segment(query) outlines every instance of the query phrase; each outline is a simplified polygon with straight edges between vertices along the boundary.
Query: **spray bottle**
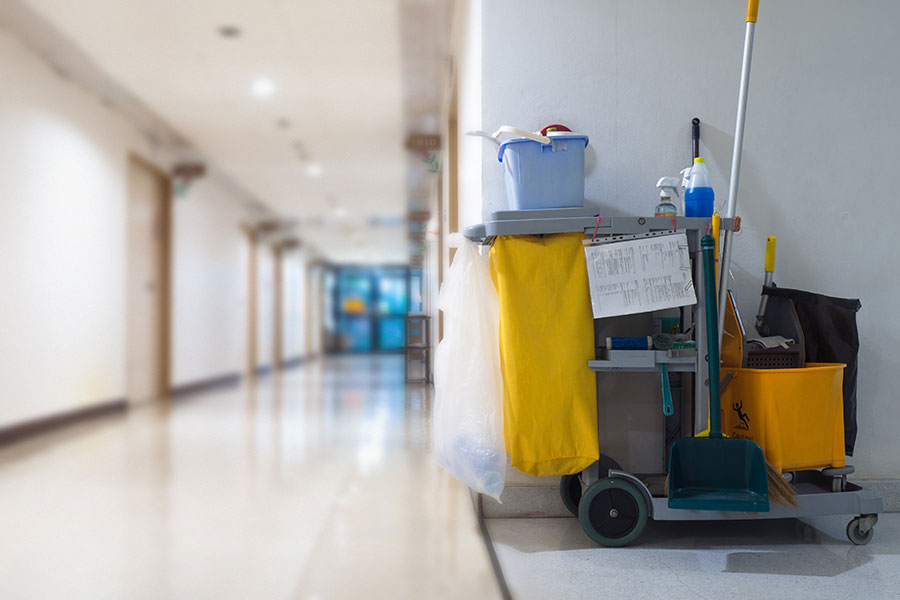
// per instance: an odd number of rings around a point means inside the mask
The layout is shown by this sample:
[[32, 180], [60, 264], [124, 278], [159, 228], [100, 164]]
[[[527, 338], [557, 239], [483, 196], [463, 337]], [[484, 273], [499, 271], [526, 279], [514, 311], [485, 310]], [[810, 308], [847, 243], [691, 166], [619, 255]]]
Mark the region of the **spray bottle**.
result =
[[655, 186], [660, 189], [660, 199], [659, 203], [656, 207], [654, 216], [659, 217], [673, 217], [677, 216], [677, 207], [671, 200], [673, 196], [678, 197], [678, 187], [681, 181], [675, 177], [662, 177]]
[[712, 217], [714, 209], [714, 192], [710, 184], [709, 173], [703, 157], [696, 157], [690, 172], [690, 179], [686, 188], [684, 200], [686, 217], [702, 217], [707, 218]]

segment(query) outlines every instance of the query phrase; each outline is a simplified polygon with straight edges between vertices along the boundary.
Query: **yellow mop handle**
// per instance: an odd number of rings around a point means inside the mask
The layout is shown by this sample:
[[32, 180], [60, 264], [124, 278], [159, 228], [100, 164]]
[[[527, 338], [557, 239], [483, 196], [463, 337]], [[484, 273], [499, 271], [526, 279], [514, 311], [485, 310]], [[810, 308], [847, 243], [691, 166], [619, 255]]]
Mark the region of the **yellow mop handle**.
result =
[[757, 22], [758, 8], [758, 0], [748, 0], [746, 22]]
[[719, 254], [720, 222], [721, 217], [717, 211], [715, 211], [712, 218], [712, 229], [711, 234], [714, 240], [714, 250], [716, 274], [716, 289], [718, 294], [719, 280]]
[[776, 246], [777, 243], [776, 236], [768, 236], [767, 238], [764, 268], [765, 273], [773, 273], [775, 268]]

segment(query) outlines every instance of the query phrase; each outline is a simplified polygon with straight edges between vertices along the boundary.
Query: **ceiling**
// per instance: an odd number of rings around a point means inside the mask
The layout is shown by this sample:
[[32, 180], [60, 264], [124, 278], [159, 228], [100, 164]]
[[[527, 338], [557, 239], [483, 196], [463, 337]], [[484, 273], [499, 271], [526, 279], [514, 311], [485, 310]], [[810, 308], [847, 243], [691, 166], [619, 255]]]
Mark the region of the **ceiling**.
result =
[[[402, 144], [410, 128], [436, 127], [441, 76], [447, 71], [440, 32], [445, 28], [446, 0], [421, 1], [401, 0], [127, 0], [28, 0], [27, 5], [74, 43], [102, 69], [191, 142], [213, 163], [285, 220], [293, 222], [300, 237], [335, 262], [405, 262], [408, 256], [404, 220], [410, 200], [409, 157]], [[223, 26], [237, 30], [237, 35], [222, 35]]]

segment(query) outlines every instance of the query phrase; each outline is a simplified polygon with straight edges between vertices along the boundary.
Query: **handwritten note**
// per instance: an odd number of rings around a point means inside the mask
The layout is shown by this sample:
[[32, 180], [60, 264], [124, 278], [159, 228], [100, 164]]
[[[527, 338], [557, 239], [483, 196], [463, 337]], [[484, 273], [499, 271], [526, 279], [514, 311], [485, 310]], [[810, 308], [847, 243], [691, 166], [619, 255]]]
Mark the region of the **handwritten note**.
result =
[[592, 305], [594, 318], [600, 318], [646, 312], [662, 309], [691, 305], [697, 302], [691, 271], [691, 266], [686, 234], [675, 234], [585, 247]]

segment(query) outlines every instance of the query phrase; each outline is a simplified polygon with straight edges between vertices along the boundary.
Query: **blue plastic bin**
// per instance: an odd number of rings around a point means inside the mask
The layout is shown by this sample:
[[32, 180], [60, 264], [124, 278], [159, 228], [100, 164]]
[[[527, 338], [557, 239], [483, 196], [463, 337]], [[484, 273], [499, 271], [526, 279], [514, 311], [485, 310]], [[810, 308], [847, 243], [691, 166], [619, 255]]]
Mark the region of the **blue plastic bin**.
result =
[[588, 144], [588, 136], [566, 132], [552, 132], [547, 135], [552, 140], [547, 144], [525, 138], [516, 138], [505, 141], [499, 146], [498, 159], [504, 166], [504, 178], [510, 210], [580, 207], [584, 204], [585, 149]]

